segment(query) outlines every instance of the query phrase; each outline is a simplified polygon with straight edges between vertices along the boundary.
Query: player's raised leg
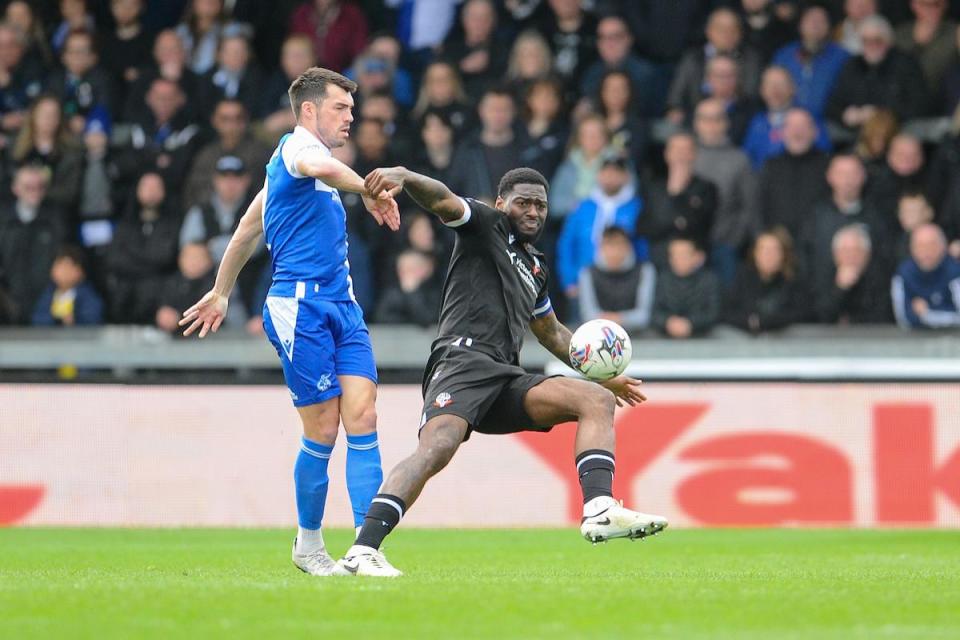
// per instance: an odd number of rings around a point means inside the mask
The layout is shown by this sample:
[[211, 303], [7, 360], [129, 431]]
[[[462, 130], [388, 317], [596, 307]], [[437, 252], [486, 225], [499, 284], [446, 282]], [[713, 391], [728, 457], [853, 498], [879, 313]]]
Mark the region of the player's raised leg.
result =
[[615, 440], [614, 415], [616, 400], [614, 394], [599, 385], [581, 380], [557, 377], [545, 380], [528, 391], [524, 399], [524, 408], [535, 424], [555, 424], [572, 420], [578, 421], [575, 443], [575, 462], [583, 494], [584, 509], [581, 532], [588, 541], [597, 542], [615, 538], [640, 538], [660, 532], [667, 526], [666, 518], [625, 509], [621, 503], [613, 498], [612, 484], [615, 467]]
[[402, 461], [391, 471], [380, 492], [373, 500], [365, 518], [355, 545], [348, 550], [339, 565], [351, 573], [358, 575], [381, 577], [395, 577], [403, 574], [389, 563], [379, 549], [384, 539], [399, 523], [404, 514], [419, 496], [427, 480], [444, 468], [462, 443], [468, 428], [466, 421], [458, 416], [443, 414], [430, 419], [421, 430], [418, 446], [414, 453]]
[[377, 421], [376, 404], [377, 387], [373, 380], [366, 377], [353, 375], [340, 375], [339, 380], [342, 390], [340, 412], [346, 435], [347, 444], [346, 479], [354, 517], [354, 526], [359, 530], [373, 498], [382, 484], [383, 478], [377, 432]]

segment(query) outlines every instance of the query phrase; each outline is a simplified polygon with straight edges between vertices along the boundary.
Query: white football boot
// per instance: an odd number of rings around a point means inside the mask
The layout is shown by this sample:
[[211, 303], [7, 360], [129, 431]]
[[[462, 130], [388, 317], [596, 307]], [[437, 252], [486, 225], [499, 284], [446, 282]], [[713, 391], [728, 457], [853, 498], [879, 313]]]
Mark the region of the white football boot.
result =
[[618, 538], [638, 539], [657, 534], [668, 526], [667, 520], [662, 516], [638, 512], [623, 507], [622, 502], [607, 496], [601, 496], [590, 501], [584, 507], [584, 514], [580, 530], [586, 540], [596, 543]]
[[293, 546], [292, 560], [296, 567], [305, 573], [315, 576], [344, 576], [350, 574], [341, 569], [324, 547], [317, 551], [305, 554], [298, 554], [297, 549], [297, 542], [295, 538]]
[[355, 544], [347, 551], [342, 559], [337, 562], [338, 568], [350, 575], [376, 577], [398, 577], [403, 575], [401, 571], [392, 566], [381, 551], [365, 546]]

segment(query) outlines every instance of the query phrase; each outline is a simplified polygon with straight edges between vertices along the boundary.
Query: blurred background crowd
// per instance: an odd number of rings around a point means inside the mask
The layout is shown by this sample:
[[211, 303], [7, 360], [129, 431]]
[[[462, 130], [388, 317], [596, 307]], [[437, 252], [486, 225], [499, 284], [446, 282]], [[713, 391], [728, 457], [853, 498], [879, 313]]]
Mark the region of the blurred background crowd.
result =
[[[600, 316], [679, 339], [708, 333], [720, 323], [758, 334], [797, 324], [890, 324], [927, 329], [960, 326], [960, 152], [960, 2], [945, 0], [329, 0], [11, 0], [0, 6], [0, 325], [151, 324], [172, 332], [181, 312], [209, 289], [231, 234], [263, 179], [265, 164], [280, 137], [295, 125], [286, 92], [291, 80], [314, 64], [341, 71], [359, 83], [351, 141], [335, 154], [362, 175], [375, 167], [400, 164], [440, 179], [460, 194], [493, 202], [499, 177], [513, 166], [533, 166], [551, 180], [549, 220], [539, 243], [550, 259], [554, 306], [568, 324]], [[350, 231], [350, 263], [356, 296], [370, 322], [435, 324], [454, 236], [404, 198], [399, 235], [377, 227], [354, 194], [342, 194]], [[269, 254], [261, 246], [241, 275], [228, 323], [257, 334], [269, 279]]]

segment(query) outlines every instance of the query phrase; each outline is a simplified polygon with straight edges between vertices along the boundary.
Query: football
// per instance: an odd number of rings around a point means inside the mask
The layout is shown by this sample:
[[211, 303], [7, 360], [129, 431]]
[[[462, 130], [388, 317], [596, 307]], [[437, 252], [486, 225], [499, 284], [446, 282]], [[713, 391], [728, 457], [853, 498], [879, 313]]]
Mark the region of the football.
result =
[[573, 333], [569, 349], [570, 361], [575, 369], [589, 379], [600, 381], [607, 380], [621, 374], [631, 361], [632, 351], [631, 340], [625, 329], [616, 323], [608, 320], [598, 319], [584, 323]]

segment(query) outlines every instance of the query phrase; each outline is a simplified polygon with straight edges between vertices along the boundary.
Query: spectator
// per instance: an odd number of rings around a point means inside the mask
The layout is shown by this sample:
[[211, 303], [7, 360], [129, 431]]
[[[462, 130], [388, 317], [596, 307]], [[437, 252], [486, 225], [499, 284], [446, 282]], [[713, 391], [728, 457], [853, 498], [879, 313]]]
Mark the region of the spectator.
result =
[[787, 43], [795, 32], [796, 4], [791, 0], [741, 0], [740, 7], [746, 32], [744, 38], [744, 42], [753, 47], [760, 55], [763, 61], [769, 60], [775, 51]]
[[400, 8], [397, 29], [404, 50], [409, 52], [411, 58], [418, 62], [426, 58], [432, 57], [433, 52], [445, 39], [454, 21], [459, 0], [384, 0], [384, 4], [391, 9]]
[[921, 69], [913, 57], [893, 47], [893, 33], [889, 23], [883, 17], [875, 16], [864, 20], [861, 29], [863, 44], [863, 53], [847, 61], [842, 70], [828, 104], [827, 115], [830, 120], [850, 129], [857, 129], [880, 108], [890, 108], [902, 120], [908, 120], [925, 115], [927, 108], [927, 91]]
[[207, 116], [212, 113], [214, 105], [221, 100], [226, 99], [236, 100], [242, 103], [248, 114], [255, 113], [262, 98], [263, 84], [263, 76], [251, 59], [250, 43], [246, 37], [233, 34], [222, 37], [218, 51], [216, 65], [201, 78], [201, 86], [204, 94], [200, 99], [201, 108], [200, 115]]
[[[755, 100], [741, 96], [738, 87], [738, 78], [737, 63], [734, 59], [724, 55], [713, 57], [707, 64], [706, 79], [704, 85], [704, 96], [722, 101], [726, 111], [729, 122], [729, 138], [736, 144], [742, 143], [746, 130], [757, 108]], [[682, 112], [691, 120], [686, 124], [691, 124], [697, 102], [687, 106]]]
[[[642, 211], [642, 202], [637, 192], [626, 157], [615, 152], [603, 156], [597, 178], [597, 187], [565, 220], [556, 249], [557, 268], [560, 284], [568, 298], [574, 301], [577, 297], [577, 285], [580, 272], [594, 264], [603, 231], [608, 227], [616, 226], [633, 235]], [[646, 239], [636, 239], [637, 257], [642, 261], [647, 259]]]
[[510, 93], [506, 89], [492, 88], [485, 92], [478, 109], [482, 127], [478, 134], [458, 144], [450, 170], [451, 186], [454, 192], [472, 194], [479, 199], [492, 202], [496, 199], [498, 183], [502, 175], [515, 166], [516, 158], [521, 155], [523, 148], [514, 131], [515, 107]]
[[878, 267], [885, 267], [888, 257], [882, 249], [889, 246], [889, 223], [882, 219], [876, 207], [869, 201], [864, 199], [865, 170], [859, 159], [851, 155], [837, 155], [831, 161], [827, 174], [827, 180], [832, 192], [830, 199], [819, 202], [809, 214], [810, 218], [803, 223], [800, 233], [801, 258], [804, 272], [813, 284], [827, 280], [824, 270], [830, 267], [831, 242], [838, 229], [854, 224], [861, 224], [869, 233], [872, 247], [876, 247], [874, 261]]
[[626, 72], [614, 70], [606, 73], [600, 84], [596, 110], [604, 117], [607, 128], [610, 133], [612, 146], [626, 153], [635, 167], [643, 166], [647, 148], [647, 124], [637, 115], [637, 108], [633, 95], [633, 86]]
[[39, 296], [49, 281], [49, 274], [58, 248], [66, 236], [61, 213], [46, 197], [50, 174], [40, 166], [26, 165], [16, 170], [12, 187], [14, 201], [0, 206], [0, 280], [10, 300], [14, 322], [24, 324], [28, 322]]
[[748, 258], [741, 267], [726, 299], [724, 318], [726, 323], [752, 334], [757, 334], [782, 329], [802, 319], [802, 293], [796, 275], [791, 237], [784, 228], [778, 227], [758, 234]]
[[864, 123], [860, 130], [854, 148], [854, 152], [861, 160], [871, 173], [876, 172], [885, 162], [890, 143], [899, 131], [899, 124], [894, 113], [887, 109], [880, 109], [873, 113]]
[[114, 155], [109, 146], [109, 129], [99, 121], [91, 120], [83, 137], [85, 158], [78, 209], [79, 217], [78, 233], [82, 248], [87, 252], [87, 274], [99, 289], [105, 290], [105, 278], [104, 261], [113, 236], [115, 216], [121, 197], [114, 182], [118, 172]]
[[[137, 78], [129, 88], [123, 107], [123, 120], [127, 122], [139, 122], [149, 117], [150, 109], [146, 102], [146, 98], [155, 81], [159, 78], [178, 84], [183, 96], [198, 96], [201, 92], [201, 79], [187, 65], [187, 52], [180, 38], [174, 30], [169, 29], [160, 32], [154, 40], [152, 59], [149, 65], [139, 69]], [[186, 104], [186, 112], [192, 119], [196, 117], [196, 110]]]
[[507, 66], [506, 77], [508, 86], [513, 92], [515, 99], [518, 103], [522, 102], [535, 82], [546, 79], [550, 76], [552, 69], [552, 54], [546, 40], [537, 31], [528, 30], [521, 33], [516, 39], [511, 50]]
[[656, 287], [656, 270], [650, 262], [638, 263], [633, 241], [624, 229], [615, 226], [604, 229], [594, 264], [580, 270], [578, 282], [580, 319], [584, 321], [600, 318], [618, 323], [629, 332], [645, 330], [649, 325], [653, 307], [654, 294]]
[[[726, 56], [736, 62], [738, 79], [735, 83], [747, 97], [756, 95], [762, 64], [759, 54], [752, 48], [742, 43], [742, 27], [738, 16], [731, 9], [721, 8], [711, 13], [706, 28], [707, 44], [687, 50], [676, 70], [667, 98], [668, 118], [677, 125], [688, 118], [694, 107], [704, 95], [703, 84], [711, 84], [706, 76], [708, 62], [718, 56]], [[706, 94], [716, 96], [715, 90]]]
[[600, 58], [586, 71], [581, 83], [581, 95], [592, 96], [599, 93], [602, 80], [606, 74], [612, 71], [622, 71], [629, 77], [631, 85], [631, 94], [636, 96], [635, 105], [644, 116], [656, 118], [663, 110], [662, 98], [656, 92], [657, 73], [654, 65], [631, 52], [634, 42], [627, 23], [623, 18], [616, 16], [609, 16], [601, 19], [597, 27], [597, 47]]
[[400, 117], [398, 106], [390, 91], [379, 91], [371, 94], [365, 98], [360, 106], [360, 120], [378, 120], [383, 124], [385, 133], [390, 139], [391, 153], [396, 157], [409, 157], [412, 153], [414, 135], [408, 125], [408, 119]]
[[669, 268], [658, 274], [651, 324], [669, 338], [684, 339], [708, 333], [719, 320], [721, 303], [720, 292], [721, 288], [714, 274], [705, 267], [706, 254], [696, 241], [685, 237], [676, 237], [669, 242]]
[[83, 264], [83, 253], [79, 248], [67, 246], [61, 249], [54, 260], [50, 270], [50, 282], [43, 291], [33, 310], [31, 324], [35, 326], [56, 326], [97, 325], [103, 322], [103, 302], [96, 290], [87, 280]]
[[176, 28], [176, 33], [181, 40], [186, 51], [190, 69], [199, 76], [210, 71], [216, 64], [221, 38], [239, 35], [249, 37], [253, 34], [249, 26], [231, 21], [225, 8], [223, 0], [189, 0], [181, 22]]
[[759, 186], [758, 207], [762, 226], [769, 228], [783, 226], [792, 238], [799, 238], [801, 229], [809, 217], [809, 213], [817, 203], [829, 197], [829, 188], [825, 179], [830, 157], [813, 145], [817, 135], [817, 126], [810, 113], [798, 107], [788, 111], [784, 119], [783, 133], [784, 153], [770, 159], [764, 164], [757, 181]]
[[176, 264], [179, 232], [181, 219], [167, 194], [163, 180], [159, 173], [147, 172], [138, 180], [135, 195], [118, 222], [108, 254], [110, 317], [113, 322], [144, 324], [153, 323], [157, 305], [156, 291]]
[[696, 108], [695, 127], [698, 143], [694, 168], [697, 176], [715, 185], [717, 193], [716, 208], [710, 234], [710, 254], [711, 266], [725, 285], [730, 284], [734, 277], [741, 253], [759, 227], [755, 205], [756, 189], [755, 179], [747, 157], [742, 150], [732, 144], [728, 137], [728, 121], [722, 102], [717, 99], [706, 99]]
[[0, 23], [0, 135], [5, 143], [8, 137], [14, 137], [23, 124], [30, 102], [38, 96], [42, 88], [43, 70], [37, 58], [24, 58], [27, 41], [24, 35], [8, 23]]
[[960, 262], [948, 254], [945, 236], [940, 228], [932, 224], [925, 224], [914, 230], [910, 239], [910, 258], [901, 263], [892, 281], [891, 292], [897, 324], [903, 329], [936, 329], [960, 327]]
[[577, 124], [567, 153], [553, 178], [549, 195], [551, 218], [561, 222], [593, 191], [603, 155], [609, 150], [609, 134], [601, 116], [591, 115], [584, 118]]
[[376, 119], [363, 119], [358, 124], [354, 135], [357, 152], [354, 168], [359, 175], [363, 176], [378, 167], [396, 165], [396, 160], [390, 149], [390, 139], [386, 133], [384, 123]]
[[958, 23], [946, 17], [948, 6], [947, 0], [911, 0], [910, 5], [916, 20], [898, 25], [895, 34], [895, 43], [900, 50], [914, 56], [921, 66], [930, 96], [937, 96], [941, 94], [942, 82], [950, 66], [954, 64], [957, 54], [956, 36]]
[[216, 164], [225, 156], [234, 156], [240, 159], [253, 184], [261, 185], [264, 179], [265, 165], [271, 153], [270, 148], [254, 138], [249, 131], [248, 114], [243, 104], [238, 101], [230, 99], [223, 99], [216, 105], [211, 122], [218, 137], [200, 149], [193, 160], [184, 190], [184, 207], [194, 206], [210, 198]]
[[414, 163], [417, 172], [427, 175], [442, 182], [447, 183], [454, 150], [454, 130], [447, 116], [443, 111], [436, 110], [430, 110], [423, 116], [420, 133], [422, 145], [418, 146], [419, 154]]
[[569, 128], [562, 112], [563, 105], [562, 88], [558, 81], [553, 79], [543, 79], [533, 83], [525, 99], [525, 108], [522, 113], [524, 122], [527, 144], [523, 158], [523, 164], [537, 170], [545, 176], [553, 176], [563, 159], [564, 150], [569, 137]]
[[845, 0], [844, 11], [845, 15], [843, 20], [836, 30], [836, 40], [852, 55], [860, 55], [863, 51], [863, 45], [861, 28], [865, 20], [878, 15], [876, 0]]
[[717, 187], [712, 183], [697, 176], [695, 172], [697, 149], [695, 138], [688, 133], [676, 133], [667, 140], [664, 153], [667, 170], [666, 179], [650, 182], [645, 191], [644, 198], [646, 211], [640, 218], [637, 228], [637, 235], [647, 237], [650, 257], [660, 272], [667, 268], [668, 256], [668, 245], [670, 238], [679, 234], [692, 238], [701, 250], [708, 244], [716, 213], [718, 198]]
[[411, 249], [401, 253], [397, 260], [396, 267], [398, 285], [386, 290], [377, 306], [375, 318], [378, 323], [402, 324], [414, 324], [425, 327], [436, 324], [439, 312], [440, 292], [433, 282], [434, 266], [433, 257]]
[[115, 104], [118, 111], [126, 102], [128, 87], [139, 78], [141, 69], [150, 65], [152, 59], [153, 35], [146, 30], [142, 22], [144, 7], [144, 0], [110, 0], [110, 10], [115, 23], [114, 28], [104, 34], [101, 40], [101, 50], [103, 67], [110, 75], [114, 88], [118, 89]]
[[910, 257], [910, 239], [913, 231], [922, 226], [934, 222], [935, 216], [934, 210], [923, 193], [918, 192], [906, 192], [899, 196], [897, 207], [898, 228], [896, 230], [898, 236], [895, 243], [894, 254], [894, 263], [898, 265]]
[[30, 2], [23, 0], [13, 0], [6, 5], [4, 16], [4, 22], [23, 34], [25, 41], [25, 58], [35, 61], [38, 66], [48, 68], [54, 65], [55, 59], [49, 45], [42, 19], [37, 16]]
[[[202, 244], [206, 246], [214, 263], [219, 264], [222, 259], [231, 238], [250, 200], [251, 179], [249, 169], [241, 157], [225, 155], [217, 160], [212, 178], [213, 190], [205, 201], [190, 208], [187, 212], [179, 232], [179, 244], [181, 248], [189, 244]], [[262, 251], [262, 244], [258, 249], [258, 253]]]
[[830, 40], [830, 17], [826, 8], [818, 5], [810, 5], [803, 11], [799, 26], [800, 39], [782, 48], [774, 55], [772, 63], [787, 70], [796, 85], [796, 105], [806, 109], [817, 118], [823, 117], [830, 96], [843, 67], [849, 58], [849, 54], [844, 48]]
[[340, 72], [348, 68], [355, 57], [361, 53], [366, 46], [368, 37], [368, 25], [363, 13], [353, 2], [341, 0], [313, 0], [301, 4], [293, 13], [290, 19], [290, 34], [304, 34], [311, 38], [319, 66]]
[[88, 32], [79, 31], [69, 33], [62, 51], [63, 69], [54, 71], [49, 80], [48, 91], [57, 96], [61, 101], [64, 116], [72, 133], [78, 135], [83, 132], [88, 116], [111, 118], [113, 98], [110, 76], [98, 66], [98, 59], [92, 34]]
[[452, 32], [442, 47], [443, 57], [454, 64], [462, 77], [467, 95], [475, 99], [479, 98], [491, 83], [502, 76], [506, 68], [509, 45], [501, 40], [497, 35], [497, 15], [496, 8], [492, 0], [466, 0], [460, 13], [462, 32]]
[[355, 60], [353, 65], [345, 76], [358, 82], [358, 93], [360, 100], [374, 92], [390, 92], [396, 102], [405, 109], [409, 109], [414, 103], [414, 84], [410, 73], [400, 66], [401, 46], [397, 39], [387, 34], [379, 34], [373, 38], [363, 54]]
[[895, 217], [898, 200], [903, 193], [923, 190], [927, 183], [923, 146], [919, 139], [907, 133], [900, 133], [891, 140], [886, 156], [886, 162], [870, 175], [868, 193], [870, 199], [877, 204], [884, 219], [892, 222]]
[[[783, 152], [783, 128], [786, 114], [794, 104], [795, 88], [791, 77], [785, 69], [775, 66], [770, 66], [764, 72], [760, 91], [767, 110], [756, 114], [749, 124], [743, 146], [755, 170], [759, 170], [767, 159]], [[832, 148], [825, 126], [818, 122], [819, 133], [816, 143], [817, 148], [829, 152]]]
[[[661, 70], [671, 70], [683, 54], [687, 47], [696, 42], [702, 42], [704, 24], [710, 7], [718, 3], [699, 0], [673, 0], [667, 3], [660, 0], [632, 0], [620, 3], [636, 39], [642, 55], [657, 62]], [[662, 91], [666, 91], [667, 86], [661, 86]]]
[[13, 146], [11, 156], [14, 165], [18, 167], [28, 164], [40, 165], [49, 170], [51, 178], [45, 190], [46, 197], [55, 205], [68, 213], [75, 208], [80, 191], [83, 166], [82, 154], [74, 138], [67, 129], [59, 101], [54, 96], [40, 96], [31, 107], [24, 126], [21, 130]]
[[853, 224], [839, 228], [830, 242], [832, 259], [830, 261], [831, 273], [814, 285], [815, 302], [818, 318], [821, 323], [845, 325], [889, 323], [892, 318], [889, 293], [889, 272], [881, 266], [872, 254], [872, 244], [869, 231], [860, 224]]
[[262, 93], [263, 97], [258, 114], [262, 121], [262, 126], [269, 140], [276, 141], [285, 133], [293, 130], [297, 123], [291, 108], [288, 92], [289, 87], [295, 79], [316, 63], [312, 42], [307, 36], [299, 34], [290, 36], [284, 41], [281, 53], [280, 68], [274, 71], [268, 80], [265, 88]]
[[596, 56], [596, 44], [597, 20], [585, 11], [580, 0], [548, 0], [548, 11], [538, 30], [544, 34], [553, 51], [554, 63], [554, 70], [570, 88], [579, 81]]
[[55, 28], [51, 37], [51, 42], [54, 53], [60, 55], [66, 47], [67, 39], [72, 32], [83, 31], [91, 34], [95, 32], [96, 26], [93, 17], [89, 14], [86, 0], [59, 0], [59, 12], [62, 20]]
[[178, 332], [178, 323], [184, 311], [205, 295], [213, 287], [215, 279], [214, 265], [206, 245], [200, 243], [186, 244], [181, 248], [177, 259], [178, 271], [166, 277], [161, 284], [157, 299], [157, 309], [155, 313], [155, 323], [158, 328], [169, 333]]
[[473, 123], [472, 113], [457, 70], [451, 63], [438, 61], [429, 65], [425, 71], [417, 101], [414, 107], [412, 114], [415, 119], [421, 119], [428, 109], [439, 110], [445, 112], [460, 141], [472, 127]]

